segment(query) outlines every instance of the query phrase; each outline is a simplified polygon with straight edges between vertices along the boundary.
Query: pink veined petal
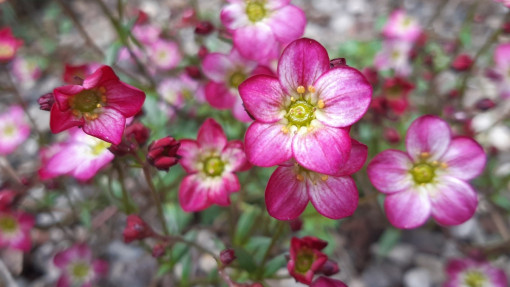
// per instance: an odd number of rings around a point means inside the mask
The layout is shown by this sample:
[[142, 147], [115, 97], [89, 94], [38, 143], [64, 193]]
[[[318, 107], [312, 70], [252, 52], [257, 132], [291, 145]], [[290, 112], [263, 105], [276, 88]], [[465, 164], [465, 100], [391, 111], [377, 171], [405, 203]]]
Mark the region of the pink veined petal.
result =
[[222, 153], [222, 160], [228, 163], [228, 171], [231, 172], [243, 171], [249, 169], [251, 166], [247, 160], [246, 155], [244, 151], [243, 142], [238, 140], [228, 142], [225, 148]]
[[251, 77], [242, 83], [239, 87], [239, 93], [246, 109], [256, 120], [265, 123], [274, 123], [284, 118], [285, 112], [284, 102], [286, 96], [282, 90], [280, 83], [275, 77], [264, 75], [257, 75], [252, 77]]
[[431, 204], [426, 190], [422, 188], [418, 187], [418, 189], [410, 189], [388, 195], [387, 196], [384, 202], [384, 208], [387, 216], [391, 224], [398, 228], [407, 229], [415, 228], [425, 223], [431, 213]]
[[179, 202], [183, 210], [187, 212], [194, 212], [202, 210], [210, 206], [211, 204], [208, 200], [208, 188], [205, 182], [203, 182], [198, 174], [192, 174], [186, 176], [182, 181], [179, 187]]
[[336, 174], [341, 167], [345, 164], [349, 157], [351, 146], [351, 140], [346, 129], [327, 127], [329, 126], [316, 127], [311, 131], [301, 128], [294, 137], [292, 144], [292, 153], [298, 163], [307, 169], [320, 173], [332, 175]]
[[61, 150], [54, 155], [45, 163], [40, 172], [44, 177], [44, 179], [56, 177], [56, 176], [68, 174], [78, 166], [80, 162], [73, 160], [77, 154], [81, 154], [82, 150], [79, 145], [75, 144], [70, 145], [64, 145]]
[[306, 23], [306, 19], [305, 14], [301, 9], [296, 6], [292, 5], [288, 5], [275, 11], [267, 21], [268, 24], [271, 28], [277, 40], [285, 44], [297, 39], [303, 35]]
[[245, 137], [245, 150], [247, 158], [251, 164], [264, 167], [270, 167], [284, 162], [288, 160], [292, 157], [292, 140], [293, 136], [288, 133], [286, 134], [282, 132], [282, 128], [286, 126], [278, 123], [269, 124], [254, 122], [247, 130]]
[[197, 141], [200, 147], [205, 150], [214, 150], [219, 152], [223, 150], [227, 143], [227, 139], [225, 134], [221, 126], [212, 118], [208, 118], [202, 125], [199, 130], [197, 137]]
[[372, 88], [364, 76], [360, 72], [353, 68], [347, 67], [339, 67], [330, 70], [324, 74], [316, 81], [314, 85], [317, 91], [318, 99], [324, 101], [324, 108], [318, 109], [315, 114], [318, 120], [324, 124], [334, 127], [344, 127], [349, 126], [358, 121], [366, 112], [370, 104], [372, 93]]
[[77, 179], [82, 181], [86, 181], [90, 179], [96, 175], [98, 171], [109, 163], [113, 160], [115, 156], [110, 151], [106, 150], [96, 158], [81, 161], [79, 165], [72, 171], [72, 175]]
[[314, 40], [306, 38], [302, 38], [290, 43], [283, 52], [278, 63], [277, 74], [283, 88], [288, 93], [297, 93], [297, 87], [302, 86], [306, 88], [314, 83], [319, 77], [330, 69], [329, 62], [329, 57], [327, 51], [321, 44]]
[[121, 82], [112, 80], [113, 81], [103, 82], [102, 87], [104, 87], [107, 101], [106, 106], [116, 109], [119, 112], [125, 117], [131, 117], [137, 114], [140, 110], [145, 100], [145, 93], [137, 88]]
[[[246, 13], [246, 5], [243, 3], [233, 3], [228, 5], [221, 10], [220, 16], [222, 24], [230, 30], [233, 30], [241, 28], [251, 24], [251, 23]], [[233, 0], [228, 2], [234, 2]], [[241, 2], [240, 0], [235, 2]]]
[[432, 161], [437, 160], [446, 152], [451, 140], [451, 133], [450, 128], [446, 122], [437, 116], [430, 115], [426, 115], [420, 117], [413, 122], [407, 131], [406, 140], [406, 144], [407, 152], [414, 161], [419, 161], [421, 153], [428, 153], [427, 161]]
[[191, 173], [198, 172], [197, 165], [200, 159], [200, 148], [198, 145], [197, 141], [189, 139], [180, 140], [181, 144], [177, 153], [182, 157], [179, 162], [184, 169], [187, 173]]
[[240, 121], [242, 122], [249, 123], [253, 121], [253, 120], [247, 112], [243, 104], [243, 102], [240, 96], [236, 96], [236, 99], [234, 104], [232, 108], [232, 112], [235, 118]]
[[58, 106], [58, 107], [60, 111], [65, 111], [69, 109], [70, 107], [69, 102], [69, 98], [79, 93], [85, 89], [81, 86], [77, 85], [69, 85], [60, 87], [54, 89], [53, 93], [56, 104], [57, 105], [53, 105], [53, 107]]
[[56, 285], [56, 287], [71, 287], [71, 283], [72, 281], [66, 273], [63, 273], [60, 277]]
[[30, 236], [28, 231], [24, 231], [26, 232], [21, 232], [16, 238], [12, 238], [11, 242], [10, 243], [10, 247], [14, 248], [15, 249], [20, 250], [24, 252], [29, 252], [32, 246]]
[[219, 83], [223, 83], [228, 81], [229, 74], [236, 69], [234, 65], [230, 59], [228, 55], [219, 53], [211, 53], [206, 55], [206, 56], [202, 62], [202, 68], [203, 72], [206, 76], [206, 77], [215, 82]]
[[273, 217], [280, 220], [290, 220], [298, 217], [304, 210], [308, 202], [307, 186], [305, 181], [299, 181], [295, 172], [295, 166], [291, 166], [289, 167], [279, 167], [274, 171], [269, 180], [265, 192], [265, 200], [268, 213]]
[[368, 147], [365, 145], [351, 138], [351, 148], [348, 160], [347, 161], [336, 174], [335, 176], [345, 176], [353, 174], [359, 170], [363, 167], [366, 161], [368, 153]]
[[459, 179], [448, 176], [443, 176], [437, 179], [437, 182], [436, 190], [431, 193], [430, 198], [432, 206], [432, 216], [437, 222], [443, 225], [458, 225], [470, 219], [475, 213], [478, 202], [478, 198], [476, 193], [469, 184]]
[[110, 143], [117, 145], [121, 142], [125, 126], [126, 119], [120, 112], [115, 109], [107, 107], [104, 107], [101, 109], [101, 113], [98, 118], [94, 120], [86, 121], [83, 126], [83, 131], [88, 134]]
[[500, 70], [507, 70], [510, 66], [510, 43], [504, 43], [506, 44], [501, 44], [496, 47], [494, 54], [494, 60], [497, 66]]
[[482, 173], [486, 163], [486, 156], [484, 150], [477, 142], [470, 138], [466, 137], [457, 137], [452, 140], [446, 152], [440, 160], [442, 162], [447, 164], [446, 172], [450, 176], [464, 180], [469, 180], [476, 177]]
[[218, 183], [210, 187], [208, 192], [208, 196], [209, 202], [222, 206], [226, 206], [230, 205], [230, 199], [229, 197], [232, 192], [237, 192], [240, 188], [240, 184], [238, 179], [236, 175], [230, 172], [228, 173], [224, 173]]
[[76, 126], [82, 126], [85, 122], [83, 118], [79, 118], [74, 116], [70, 110], [64, 112], [59, 110], [58, 106], [54, 104], [51, 109], [50, 116], [50, 126], [52, 133], [58, 133]]
[[265, 8], [271, 10], [273, 10], [281, 8], [286, 6], [289, 5], [290, 1], [291, 0], [266, 0], [265, 3]]
[[311, 287], [348, 287], [346, 284], [338, 280], [332, 279], [327, 277], [321, 276], [313, 282], [310, 286]]
[[102, 85], [106, 82], [113, 81], [119, 81], [119, 79], [116, 75], [111, 67], [104, 65], [103, 65], [91, 74], [85, 78], [83, 82], [83, 86], [85, 89], [89, 89], [96, 88]]
[[228, 87], [223, 83], [209, 82], [205, 88], [205, 96], [208, 103], [213, 107], [219, 109], [228, 109], [232, 108], [236, 100], [237, 95], [231, 93]]
[[498, 269], [496, 270], [491, 270], [494, 271], [490, 273], [492, 273], [490, 276], [493, 283], [495, 287], [502, 287], [509, 286], [507, 277], [505, 273], [502, 269]]
[[308, 179], [306, 180], [309, 198], [313, 205], [319, 213], [326, 217], [333, 219], [339, 219], [352, 215], [356, 209], [358, 204], [358, 191], [355, 182], [350, 176], [338, 177], [333, 176], [323, 177], [327, 180], [325, 180], [318, 175], [314, 182]]
[[412, 162], [407, 154], [398, 150], [385, 150], [372, 159], [367, 168], [368, 175], [371, 182], [378, 191], [389, 194], [409, 189], [413, 183], [412, 175], [408, 172], [412, 167]]
[[250, 25], [236, 30], [233, 36], [234, 47], [238, 50], [241, 55], [247, 59], [257, 61], [261, 63], [266, 63], [278, 54], [274, 53], [278, 50], [278, 44], [270, 27], [262, 22], [259, 22], [254, 25]]

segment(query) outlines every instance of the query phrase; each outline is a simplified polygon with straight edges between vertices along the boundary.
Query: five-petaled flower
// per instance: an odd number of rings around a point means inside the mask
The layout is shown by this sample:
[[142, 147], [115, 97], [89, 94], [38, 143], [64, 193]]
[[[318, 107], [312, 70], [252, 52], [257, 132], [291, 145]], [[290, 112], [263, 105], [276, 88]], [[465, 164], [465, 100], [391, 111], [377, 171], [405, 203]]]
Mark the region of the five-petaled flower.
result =
[[33, 216], [29, 214], [19, 211], [13, 211], [5, 210], [0, 212], [0, 248], [7, 247], [19, 250], [26, 252], [30, 251], [31, 247], [30, 230], [34, 225], [35, 221]]
[[290, 258], [287, 267], [290, 275], [294, 277], [296, 281], [306, 284], [311, 284], [315, 273], [325, 264], [328, 259], [327, 255], [320, 251], [327, 246], [327, 242], [311, 236], [307, 236], [302, 238], [293, 237], [291, 240], [290, 251]]
[[365, 77], [356, 69], [346, 66], [331, 67], [327, 52], [324, 47], [314, 40], [304, 38], [292, 42], [284, 51], [278, 63], [277, 78], [265, 75], [257, 75], [248, 79], [238, 87], [246, 109], [255, 119], [246, 132], [245, 141], [248, 160], [255, 165], [266, 167], [280, 164], [292, 158], [305, 169], [334, 176], [348, 159], [351, 146], [348, 128], [362, 117], [370, 104], [372, 89]]
[[12, 106], [4, 113], [0, 114], [0, 155], [6, 155], [11, 153], [30, 136], [30, 127], [26, 121], [24, 116], [24, 112], [21, 106]]
[[463, 259], [451, 259], [446, 266], [446, 270], [448, 277], [443, 287], [459, 287], [463, 286], [470, 287], [508, 287], [508, 280], [503, 270], [497, 268], [493, 266], [488, 262], [484, 260], [476, 260], [468, 258]]
[[430, 215], [439, 223], [445, 225], [455, 225], [460, 224], [472, 217], [476, 209], [478, 201], [477, 194], [467, 182], [480, 174], [484, 169], [486, 157], [482, 147], [473, 139], [466, 137], [453, 137], [448, 124], [437, 116], [427, 115], [415, 120], [408, 129], [406, 137], [407, 153], [396, 150], [386, 150], [376, 156], [369, 164], [367, 171], [372, 184], [380, 191], [387, 194], [384, 205], [389, 221], [398, 228], [414, 228], [424, 224]]
[[247, 162], [242, 142], [237, 140], [228, 142], [225, 134], [221, 126], [214, 119], [207, 119], [200, 128], [198, 132], [197, 140], [185, 139], [181, 140], [181, 144], [178, 155], [182, 156], [180, 162], [182, 166], [188, 174], [183, 180], [179, 188], [179, 199], [181, 207], [187, 212], [203, 210], [213, 204], [217, 204], [222, 206], [226, 206], [230, 204], [229, 194], [233, 192], [237, 191], [241, 188], [235, 172], [247, 170], [250, 166]]
[[138, 89], [122, 82], [117, 77], [111, 67], [107, 66], [102, 66], [92, 74], [86, 77], [81, 85], [71, 85], [55, 88], [53, 93], [55, 98], [55, 103], [51, 109], [50, 122], [50, 128], [53, 133], [58, 133], [73, 127], [78, 126], [83, 127], [84, 132], [107, 142], [115, 144], [119, 144], [121, 141], [127, 118], [134, 116], [140, 111], [145, 99], [145, 93]]
[[13, 59], [18, 49], [23, 45], [23, 41], [15, 37], [12, 33], [10, 27], [5, 27], [0, 29], [0, 62], [4, 62], [9, 61]]

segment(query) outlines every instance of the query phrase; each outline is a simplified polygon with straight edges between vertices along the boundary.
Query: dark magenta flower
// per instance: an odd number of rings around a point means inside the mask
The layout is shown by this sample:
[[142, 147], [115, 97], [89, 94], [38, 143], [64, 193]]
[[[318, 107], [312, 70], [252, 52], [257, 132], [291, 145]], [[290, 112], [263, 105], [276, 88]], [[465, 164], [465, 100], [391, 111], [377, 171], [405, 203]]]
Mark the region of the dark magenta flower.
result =
[[169, 136], [156, 140], [151, 143], [148, 148], [147, 161], [158, 169], [168, 171], [170, 167], [176, 165], [181, 157], [178, 153], [181, 144], [182, 143]]
[[339, 280], [332, 279], [327, 277], [321, 276], [313, 282], [310, 286], [311, 287], [348, 287], [346, 284]]
[[312, 283], [313, 278], [315, 274], [325, 263], [328, 259], [327, 255], [321, 252], [327, 245], [328, 243], [315, 237], [308, 236], [301, 238], [293, 237], [291, 240], [290, 253], [290, 257], [287, 268], [291, 276], [295, 278], [297, 281], [308, 285]]
[[111, 67], [107, 66], [102, 66], [92, 74], [86, 77], [82, 85], [71, 85], [55, 88], [53, 94], [55, 98], [55, 103], [51, 109], [50, 122], [50, 127], [53, 133], [58, 133], [76, 126], [82, 127], [84, 132], [107, 142], [115, 144], [120, 144], [126, 123], [126, 118], [134, 116], [140, 111], [145, 99], [145, 93], [138, 89], [122, 82], [117, 77]]
[[13, 35], [10, 27], [5, 27], [0, 29], [0, 62], [5, 62], [9, 61], [13, 59], [18, 49], [23, 45], [23, 41], [17, 38]]

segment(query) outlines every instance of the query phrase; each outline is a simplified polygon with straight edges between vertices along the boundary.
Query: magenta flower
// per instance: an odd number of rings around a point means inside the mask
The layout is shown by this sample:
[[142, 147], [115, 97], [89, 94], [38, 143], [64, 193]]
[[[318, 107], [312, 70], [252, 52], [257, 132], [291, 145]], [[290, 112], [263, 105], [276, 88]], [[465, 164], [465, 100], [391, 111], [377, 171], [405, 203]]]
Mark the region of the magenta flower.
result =
[[284, 51], [278, 63], [278, 78], [265, 75], [257, 75], [248, 79], [238, 87], [246, 109], [255, 119], [246, 132], [245, 140], [247, 157], [252, 164], [265, 167], [276, 165], [295, 158], [298, 164], [306, 169], [325, 174], [334, 175], [347, 161], [351, 147], [347, 128], [360, 119], [367, 110], [371, 100], [372, 88], [363, 75], [356, 69], [345, 66], [330, 68], [328, 54], [324, 47], [314, 40], [304, 38], [292, 42]]
[[200, 128], [198, 132], [197, 140], [185, 139], [181, 140], [181, 145], [177, 153], [182, 157], [180, 161], [182, 166], [188, 174], [183, 180], [179, 188], [179, 202], [184, 211], [190, 212], [203, 210], [213, 204], [217, 204], [222, 206], [226, 206], [230, 204], [229, 194], [240, 190], [240, 185], [235, 172], [242, 171], [248, 169], [249, 165], [246, 160], [242, 142], [237, 140], [228, 142], [225, 134], [221, 126], [214, 119], [207, 119]]
[[102, 66], [97, 63], [91, 62], [93, 63], [89, 63], [80, 65], [75, 65], [65, 64], [63, 76], [63, 82], [70, 84], [75, 84], [79, 85], [82, 84], [83, 80], [88, 76]]
[[12, 106], [4, 113], [0, 114], [0, 155], [6, 155], [11, 153], [30, 136], [30, 127], [26, 121], [24, 115], [23, 109], [19, 106]]
[[228, 55], [219, 53], [213, 53], [207, 54], [203, 61], [202, 65], [204, 74], [211, 80], [205, 87], [205, 96], [210, 105], [218, 109], [232, 109], [233, 114], [238, 121], [251, 122], [252, 120], [246, 112], [243, 105], [241, 98], [238, 91], [238, 87], [247, 77], [257, 74], [273, 75], [272, 71], [268, 68], [264, 66], [257, 67], [257, 63], [241, 57], [235, 49], [232, 49]]
[[234, 45], [244, 57], [263, 63], [278, 57], [280, 46], [284, 45], [302, 36], [306, 24], [306, 20], [304, 12], [296, 6], [289, 4], [291, 0], [228, 0], [229, 4], [221, 10], [221, 21], [233, 35], [233, 39]]
[[166, 71], [176, 67], [179, 63], [181, 61], [181, 57], [178, 46], [175, 42], [162, 39], [160, 39], [152, 43], [149, 47], [149, 56], [152, 64], [156, 66], [160, 70]]
[[5, 27], [0, 29], [0, 62], [5, 62], [9, 61], [13, 59], [18, 49], [23, 45], [23, 41], [15, 37], [12, 33], [10, 27]]
[[37, 62], [34, 58], [22, 57], [17, 56], [12, 62], [12, 72], [18, 82], [25, 84], [29, 86], [33, 84], [36, 80], [40, 78], [41, 74], [41, 70], [37, 63]]
[[290, 251], [290, 257], [287, 268], [291, 276], [295, 278], [297, 281], [308, 285], [312, 283], [313, 278], [316, 272], [325, 264], [328, 259], [327, 255], [320, 251], [327, 246], [327, 242], [311, 236], [307, 236], [302, 238], [293, 237], [291, 240]]
[[372, 184], [380, 191], [387, 195], [384, 204], [386, 213], [390, 222], [398, 228], [414, 228], [424, 224], [430, 215], [439, 223], [443, 225], [455, 225], [460, 224], [472, 217], [476, 209], [478, 201], [476, 193], [468, 182], [480, 174], [484, 169], [486, 157], [482, 147], [473, 139], [465, 137], [457, 137], [453, 138], [448, 124], [437, 116], [427, 115], [415, 120], [408, 129], [406, 137], [407, 153], [396, 150], [386, 150], [376, 156], [370, 163], [367, 171]]
[[501, 77], [498, 84], [500, 95], [505, 98], [510, 98], [510, 42], [505, 44], [501, 44], [496, 47], [494, 54], [494, 60], [496, 65], [495, 72]]
[[314, 172], [306, 169], [294, 162], [289, 162], [277, 168], [271, 176], [268, 182], [265, 193], [265, 199], [267, 208], [270, 215], [280, 220], [291, 220], [297, 218], [304, 210], [310, 201], [320, 214], [332, 219], [339, 219], [352, 215], [357, 207], [358, 201], [358, 192], [354, 181], [350, 175], [362, 168], [367, 157], [367, 147], [360, 143], [352, 140], [352, 146], [349, 158], [346, 164], [334, 175], [327, 175]]
[[120, 81], [110, 66], [102, 66], [92, 74], [86, 77], [82, 85], [71, 85], [55, 88], [53, 93], [56, 101], [51, 110], [50, 121], [50, 128], [53, 133], [58, 133], [73, 127], [78, 126], [82, 127], [84, 132], [107, 142], [118, 145], [121, 141], [127, 118], [134, 116], [140, 111], [145, 99], [145, 93], [138, 89]]
[[448, 262], [446, 270], [448, 278], [442, 287], [508, 287], [508, 280], [503, 270], [493, 267], [488, 261], [478, 261], [468, 258], [466, 259], [453, 259]]
[[56, 287], [72, 287], [70, 286], [91, 287], [97, 279], [106, 275], [108, 271], [108, 263], [103, 260], [93, 258], [90, 248], [85, 244], [77, 244], [56, 254], [53, 260], [54, 265], [60, 269], [62, 273], [57, 283]]
[[34, 225], [35, 221], [32, 215], [23, 212], [15, 211], [0, 211], [0, 248], [8, 247], [26, 252], [30, 251], [31, 247], [30, 231]]
[[313, 282], [310, 286], [311, 287], [348, 287], [346, 284], [339, 280], [332, 279], [327, 277], [321, 276]]
[[422, 30], [418, 22], [411, 16], [407, 15], [405, 11], [401, 9], [396, 9], [398, 10], [393, 11], [388, 21], [383, 29], [383, 36], [390, 39], [395, 39], [413, 43], [421, 36]]
[[494, 1], [499, 2], [501, 3], [505, 6], [509, 8], [510, 8], [510, 0], [496, 0]]
[[43, 180], [54, 178], [63, 175], [69, 175], [81, 181], [85, 181], [91, 178], [103, 167], [113, 160], [114, 156], [108, 149], [111, 144], [86, 134], [81, 129], [74, 129], [70, 132], [72, 136], [66, 141], [62, 143], [58, 143], [46, 148], [41, 149], [40, 153], [41, 159], [41, 167], [39, 170], [39, 177]]

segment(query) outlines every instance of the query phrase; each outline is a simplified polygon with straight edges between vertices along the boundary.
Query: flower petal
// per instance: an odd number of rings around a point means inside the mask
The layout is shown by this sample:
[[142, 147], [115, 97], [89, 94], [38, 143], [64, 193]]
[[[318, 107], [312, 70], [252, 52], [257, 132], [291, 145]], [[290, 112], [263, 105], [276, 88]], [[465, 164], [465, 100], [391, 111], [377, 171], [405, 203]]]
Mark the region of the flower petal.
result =
[[59, 109], [57, 105], [53, 105], [51, 109], [50, 116], [50, 126], [52, 133], [58, 133], [76, 126], [82, 126], [85, 122], [83, 118], [74, 116], [70, 109], [64, 112]]
[[256, 75], [243, 82], [239, 87], [239, 92], [247, 111], [258, 121], [265, 123], [273, 123], [284, 118], [285, 112], [284, 102], [286, 96], [282, 90], [279, 82], [275, 77], [264, 75]]
[[306, 88], [314, 83], [319, 77], [330, 69], [329, 62], [329, 57], [327, 51], [321, 44], [314, 40], [306, 38], [302, 38], [290, 43], [283, 52], [279, 61], [277, 71], [278, 77], [283, 87], [287, 93], [297, 93], [297, 87], [302, 86]]
[[267, 23], [271, 28], [277, 40], [285, 44], [297, 39], [303, 35], [306, 23], [306, 19], [305, 14], [301, 9], [296, 6], [292, 5], [288, 5], [275, 11], [267, 21]]
[[228, 206], [230, 203], [230, 199], [229, 197], [231, 193], [240, 190], [240, 184], [238, 178], [235, 174], [231, 173], [224, 173], [219, 181], [219, 183], [214, 185], [209, 188], [208, 195], [209, 202], [214, 203], [221, 206]]
[[114, 81], [119, 81], [119, 79], [116, 75], [111, 67], [104, 65], [95, 70], [92, 74], [91, 74], [85, 78], [82, 85], [85, 89], [89, 89], [96, 88], [100, 86], [105, 82]]
[[250, 21], [246, 13], [246, 5], [243, 3], [232, 3], [223, 8], [220, 15], [221, 21], [224, 26], [228, 29], [233, 30], [241, 28], [246, 26], [250, 24]]
[[359, 170], [363, 167], [366, 161], [368, 153], [368, 147], [365, 145], [351, 138], [351, 148], [348, 161], [347, 161], [336, 174], [336, 176], [344, 176], [353, 174]]
[[416, 189], [410, 189], [388, 195], [384, 202], [384, 208], [387, 216], [392, 225], [398, 228], [407, 229], [415, 228], [425, 223], [431, 212], [431, 204], [427, 194], [427, 189], [420, 187]]
[[206, 77], [215, 82], [219, 83], [223, 83], [227, 81], [230, 73], [236, 70], [234, 65], [228, 55], [219, 53], [208, 53], [202, 62], [202, 70]]
[[303, 127], [298, 131], [294, 138], [292, 145], [292, 151], [294, 156], [299, 164], [307, 169], [317, 172], [331, 175], [337, 173], [340, 168], [345, 164], [349, 156], [351, 145], [351, 140], [346, 129], [327, 127], [329, 126], [317, 126], [311, 132]]
[[478, 202], [478, 198], [476, 193], [469, 184], [459, 179], [448, 176], [443, 176], [438, 179], [437, 190], [431, 194], [430, 198], [432, 206], [432, 215], [437, 222], [443, 225], [458, 225], [470, 219], [475, 213]]
[[227, 145], [222, 153], [222, 160], [228, 163], [229, 167], [228, 166], [228, 171], [232, 172], [248, 170], [251, 166], [247, 160], [246, 155], [244, 151], [243, 142], [239, 140], [235, 140], [227, 143]]
[[274, 171], [269, 180], [265, 192], [265, 200], [268, 212], [274, 218], [281, 220], [290, 220], [298, 217], [304, 210], [308, 202], [308, 197], [306, 183], [304, 180], [300, 181], [297, 178], [294, 165], [289, 167], [279, 167]]
[[372, 159], [367, 168], [368, 175], [371, 182], [378, 191], [389, 194], [409, 189], [413, 183], [412, 176], [409, 171], [412, 167], [412, 162], [407, 154], [398, 150], [385, 150]]
[[220, 152], [223, 150], [227, 143], [227, 139], [225, 134], [221, 126], [212, 118], [208, 118], [202, 125], [199, 130], [197, 137], [197, 141], [200, 147], [205, 150], [212, 150]]
[[124, 83], [117, 80], [113, 80], [103, 82], [101, 86], [105, 88], [106, 102], [107, 100], [106, 106], [116, 109], [119, 112], [125, 117], [131, 117], [136, 115], [140, 110], [145, 100], [145, 93], [137, 88]]
[[423, 153], [426, 153], [430, 156], [426, 157], [428, 161], [438, 160], [446, 151], [451, 142], [451, 133], [450, 128], [446, 122], [437, 116], [429, 115], [425, 115], [415, 120], [408, 129], [406, 137], [406, 144], [407, 152], [414, 161], [420, 160]]
[[341, 177], [329, 176], [321, 178], [317, 178], [313, 183], [311, 180], [306, 180], [310, 200], [319, 213], [326, 217], [333, 219], [338, 219], [350, 216], [353, 214], [357, 207], [358, 201], [358, 192], [354, 180], [349, 176]]
[[279, 46], [271, 29], [268, 25], [259, 22], [256, 24], [243, 27], [235, 31], [233, 38], [234, 46], [239, 52], [245, 58], [263, 63], [265, 63], [272, 59], [276, 58], [278, 55], [278, 50]]
[[243, 102], [239, 95], [237, 96], [234, 104], [232, 108], [232, 112], [235, 118], [240, 121], [242, 122], [249, 123], [253, 121], [253, 120], [247, 112], [243, 104]]
[[321, 276], [313, 282], [310, 286], [311, 287], [348, 287], [346, 284], [341, 281], [333, 279], [327, 277]]
[[88, 134], [103, 140], [110, 143], [117, 145], [121, 142], [125, 126], [126, 119], [118, 110], [107, 107], [101, 108], [101, 113], [98, 118], [94, 120], [86, 121], [83, 125], [83, 131]]
[[213, 107], [219, 109], [230, 109], [234, 104], [236, 100], [237, 95], [231, 93], [228, 88], [224, 83], [209, 82], [205, 88], [205, 96], [208, 103]]
[[58, 107], [61, 111], [65, 111], [69, 109], [70, 108], [69, 101], [70, 97], [71, 97], [79, 93], [85, 89], [81, 86], [77, 85], [69, 85], [60, 87], [54, 89], [53, 93], [55, 101]]
[[466, 137], [459, 137], [453, 139], [446, 152], [440, 160], [442, 162], [447, 164], [446, 172], [450, 176], [464, 180], [469, 180], [474, 178], [481, 174], [486, 164], [486, 156], [484, 150], [477, 142], [470, 138]]
[[179, 162], [186, 172], [191, 173], [198, 172], [198, 168], [197, 164], [199, 161], [200, 153], [200, 149], [198, 145], [197, 141], [189, 139], [181, 139], [181, 144], [178, 150], [177, 154], [182, 157]]
[[292, 135], [289, 133], [285, 134], [282, 130], [285, 125], [278, 123], [266, 124], [264, 123], [254, 122], [248, 129], [245, 136], [245, 149], [246, 155], [250, 163], [257, 166], [268, 167], [282, 163], [288, 160], [292, 157]]
[[335, 127], [344, 127], [349, 126], [358, 121], [366, 112], [370, 104], [372, 93], [372, 87], [361, 73], [355, 69], [348, 67], [339, 67], [330, 70], [320, 77], [314, 85], [317, 91], [318, 99], [323, 101], [324, 107], [317, 110], [315, 114], [318, 120], [324, 124]]
[[85, 181], [90, 179], [97, 174], [98, 171], [112, 161], [115, 156], [108, 150], [104, 150], [103, 154], [99, 155], [95, 158], [89, 158], [86, 160], [81, 160], [79, 165], [72, 171], [72, 176], [79, 180]]
[[202, 210], [210, 206], [211, 204], [208, 200], [208, 189], [206, 185], [200, 179], [198, 174], [192, 174], [186, 176], [182, 181], [179, 187], [179, 202], [183, 210], [187, 212], [193, 212]]

